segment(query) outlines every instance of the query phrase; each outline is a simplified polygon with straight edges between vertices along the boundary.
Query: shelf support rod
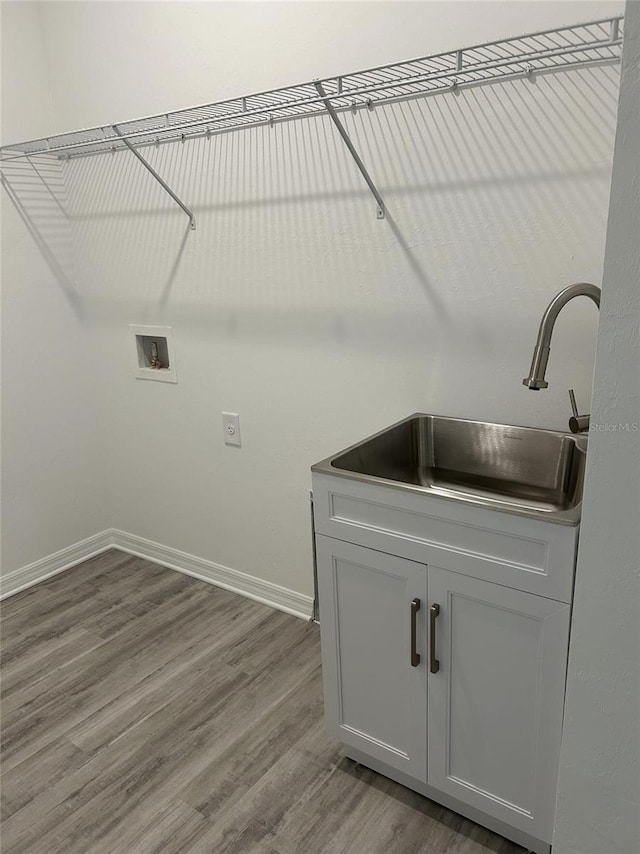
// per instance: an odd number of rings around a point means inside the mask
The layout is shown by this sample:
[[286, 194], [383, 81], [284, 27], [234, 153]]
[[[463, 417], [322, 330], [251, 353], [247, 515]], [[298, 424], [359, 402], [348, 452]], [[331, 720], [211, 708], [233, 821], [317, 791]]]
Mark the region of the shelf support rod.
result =
[[371, 178], [364, 164], [339, 118], [320, 81], [314, 81], [315, 88], [322, 99], [327, 111], [366, 182], [377, 203], [377, 219], [385, 219], [385, 206], [382, 198], [377, 188]]
[[194, 214], [178, 197], [147, 161], [121, 132], [116, 125], [112, 125], [113, 130], [122, 140], [125, 145], [151, 174], [171, 197], [183, 210], [189, 218], [191, 231], [196, 229], [196, 223]]

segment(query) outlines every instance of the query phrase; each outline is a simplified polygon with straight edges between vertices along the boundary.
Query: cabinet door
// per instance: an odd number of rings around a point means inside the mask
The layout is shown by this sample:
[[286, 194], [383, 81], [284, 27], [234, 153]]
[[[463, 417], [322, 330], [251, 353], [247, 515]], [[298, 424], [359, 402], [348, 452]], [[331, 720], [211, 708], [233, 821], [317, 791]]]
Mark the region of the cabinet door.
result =
[[[426, 778], [426, 613], [427, 571], [424, 565], [322, 536], [317, 536], [318, 579], [326, 723], [330, 735], [424, 782]], [[415, 627], [415, 649], [420, 657], [419, 664], [411, 655], [412, 622]], [[420, 609], [412, 613], [412, 601], [419, 600]]]
[[437, 568], [429, 567], [429, 605], [438, 604], [441, 610], [435, 620], [435, 645], [431, 652], [439, 661], [439, 670], [429, 676], [429, 745], [428, 782], [433, 787], [547, 842], [551, 840], [562, 722], [570, 610], [566, 604]]

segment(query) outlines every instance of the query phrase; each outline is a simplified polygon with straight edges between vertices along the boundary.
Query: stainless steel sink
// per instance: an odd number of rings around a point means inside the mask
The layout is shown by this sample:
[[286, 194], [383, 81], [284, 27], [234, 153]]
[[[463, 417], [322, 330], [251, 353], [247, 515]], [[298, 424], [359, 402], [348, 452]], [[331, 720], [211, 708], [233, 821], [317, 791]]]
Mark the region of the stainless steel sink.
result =
[[413, 491], [417, 490], [459, 501], [470, 502], [506, 512], [547, 520], [566, 525], [576, 525], [580, 518], [587, 442], [586, 437], [547, 430], [481, 422], [432, 415], [416, 414], [311, 467], [313, 471], [373, 482], [378, 482]]

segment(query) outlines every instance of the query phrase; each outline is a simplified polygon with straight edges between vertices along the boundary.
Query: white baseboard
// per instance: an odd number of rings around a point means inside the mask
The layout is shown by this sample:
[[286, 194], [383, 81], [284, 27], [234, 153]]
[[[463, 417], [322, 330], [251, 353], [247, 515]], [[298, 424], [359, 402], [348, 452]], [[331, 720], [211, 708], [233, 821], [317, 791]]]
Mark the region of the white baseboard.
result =
[[112, 530], [106, 530], [85, 539], [5, 575], [0, 580], [0, 599], [4, 599], [60, 573], [82, 562], [107, 550], [112, 547]]
[[302, 619], [311, 619], [313, 604], [312, 597], [301, 594], [273, 583], [135, 535], [115, 529], [108, 529], [102, 532], [10, 573], [1, 579], [0, 599], [8, 597], [49, 578], [111, 548], [135, 555], [265, 604]]
[[239, 594], [297, 617], [308, 620], [312, 617], [313, 598], [239, 571], [123, 531], [112, 529], [112, 545], [121, 550]]

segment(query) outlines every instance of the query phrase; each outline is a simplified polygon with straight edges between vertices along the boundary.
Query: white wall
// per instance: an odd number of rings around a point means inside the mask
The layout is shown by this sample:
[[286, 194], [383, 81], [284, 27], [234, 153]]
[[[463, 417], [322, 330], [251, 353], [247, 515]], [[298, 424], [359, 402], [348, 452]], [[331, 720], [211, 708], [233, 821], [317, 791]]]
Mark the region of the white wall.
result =
[[[607, 67], [509, 83], [382, 109], [346, 120], [387, 202], [390, 218], [377, 222], [374, 203], [327, 120], [299, 122], [147, 151], [150, 158], [197, 213], [198, 231], [187, 234], [185, 217], [127, 153], [72, 162], [64, 167], [75, 227], [76, 255], [94, 383], [100, 395], [111, 525], [305, 593], [311, 592], [307, 494], [310, 463], [415, 410], [565, 429], [569, 412], [566, 391], [572, 385], [585, 409], [590, 393], [597, 312], [578, 301], [559, 321], [549, 372], [550, 390], [534, 395], [522, 387], [541, 313], [553, 293], [574, 280], [601, 281], [618, 78], [617, 68]], [[46, 3], [42, 11], [57, 130], [90, 125], [471, 44], [482, 40], [618, 13], [618, 3], [257, 3], [167, 4], [153, 3]], [[179, 382], [173, 386], [133, 380], [128, 323], [165, 323], [173, 325]], [[223, 409], [240, 412], [244, 445], [240, 450], [223, 446], [219, 414]]]
[[626, 30], [605, 259], [603, 290], [594, 383], [592, 421], [599, 430], [591, 431], [586, 487], [575, 594], [564, 731], [562, 747], [554, 854], [627, 854], [640, 850], [640, 659], [640, 536], [638, 525], [640, 506], [640, 251], [637, 240], [640, 233], [640, 111], [640, 3], [629, 2], [626, 11]]
[[[37, 168], [46, 185], [31, 165], [23, 161], [18, 167], [2, 168], [17, 200], [17, 208], [6, 189], [2, 189], [2, 569], [4, 575], [47, 556], [104, 528], [107, 520], [102, 495], [104, 482], [102, 461], [98, 456], [97, 423], [85, 364], [87, 356], [83, 330], [82, 298], [74, 285], [70, 229], [58, 202], [65, 202], [59, 161], [41, 162]], [[4, 2], [1, 6], [2, 42], [2, 131], [4, 140], [29, 138], [48, 132], [54, 122], [37, 4]]]

